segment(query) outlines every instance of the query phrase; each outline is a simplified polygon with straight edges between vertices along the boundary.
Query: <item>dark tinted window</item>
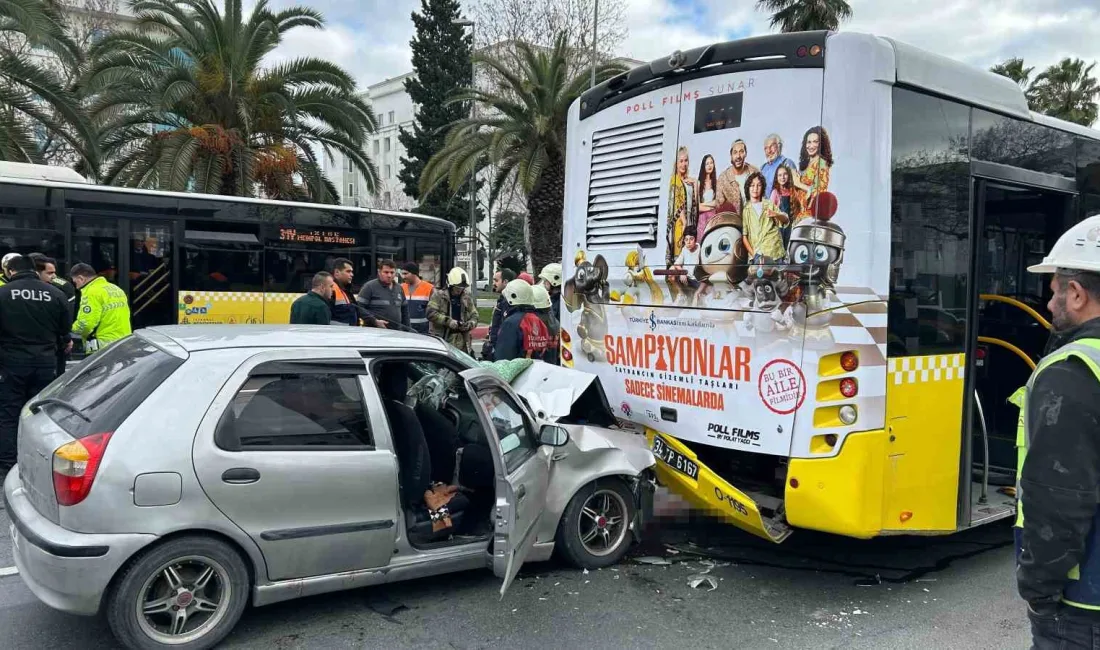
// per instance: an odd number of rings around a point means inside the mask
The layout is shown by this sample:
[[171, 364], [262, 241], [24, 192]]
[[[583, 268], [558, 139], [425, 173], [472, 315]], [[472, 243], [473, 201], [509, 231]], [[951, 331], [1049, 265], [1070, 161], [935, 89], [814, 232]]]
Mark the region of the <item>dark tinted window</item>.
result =
[[1043, 125], [1027, 122], [981, 110], [975, 109], [972, 115], [972, 137], [971, 150], [973, 159], [1005, 164], [1034, 171], [1073, 178], [1076, 174], [1074, 137], [1069, 134]]
[[292, 447], [369, 447], [373, 444], [356, 376], [329, 374], [284, 374], [248, 378], [221, 419], [216, 436], [219, 446], [232, 450], [259, 450]]
[[69, 409], [55, 405], [48, 405], [43, 408], [53, 420], [71, 435], [78, 438], [102, 432], [112, 432], [184, 361], [165, 352], [141, 337], [131, 336], [114, 343], [83, 362], [83, 366], [74, 374], [67, 374], [46, 389], [41, 396], [59, 398], [78, 408], [89, 421], [85, 421]]
[[1076, 150], [1077, 154], [1077, 175], [1078, 189], [1081, 193], [1081, 212], [1077, 217], [1082, 219], [1085, 217], [1100, 213], [1100, 142], [1078, 138]]
[[116, 216], [177, 216], [178, 199], [150, 194], [95, 190], [78, 190], [66, 189], [65, 194], [66, 207], [77, 213], [95, 213]]
[[925, 355], [964, 351], [969, 262], [969, 220], [968, 107], [901, 89], [895, 89], [893, 95], [891, 288], [889, 302], [889, 355], [894, 356]]

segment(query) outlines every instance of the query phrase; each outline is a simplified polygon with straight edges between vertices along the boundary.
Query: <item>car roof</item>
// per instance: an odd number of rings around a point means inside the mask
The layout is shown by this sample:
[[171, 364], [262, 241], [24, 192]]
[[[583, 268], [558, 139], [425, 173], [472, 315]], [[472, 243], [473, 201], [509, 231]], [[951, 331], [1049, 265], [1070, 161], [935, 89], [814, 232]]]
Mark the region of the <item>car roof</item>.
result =
[[407, 350], [446, 351], [446, 345], [439, 339], [425, 335], [375, 328], [323, 325], [289, 325], [285, 324], [249, 325], [192, 324], [149, 327], [135, 332], [154, 341], [161, 337], [166, 337], [187, 352], [232, 348], [329, 347], [379, 349], [397, 348]]

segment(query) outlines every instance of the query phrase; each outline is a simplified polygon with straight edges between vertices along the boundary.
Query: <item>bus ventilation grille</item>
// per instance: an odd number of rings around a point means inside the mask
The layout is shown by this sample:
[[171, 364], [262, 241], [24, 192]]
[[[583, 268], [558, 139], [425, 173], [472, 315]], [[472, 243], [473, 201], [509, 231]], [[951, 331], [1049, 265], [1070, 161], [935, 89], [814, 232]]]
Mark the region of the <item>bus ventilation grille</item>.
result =
[[633, 246], [655, 247], [657, 239], [658, 209], [661, 189], [664, 118], [650, 120], [598, 131], [592, 136], [592, 154], [587, 217], [587, 246], [591, 248]]

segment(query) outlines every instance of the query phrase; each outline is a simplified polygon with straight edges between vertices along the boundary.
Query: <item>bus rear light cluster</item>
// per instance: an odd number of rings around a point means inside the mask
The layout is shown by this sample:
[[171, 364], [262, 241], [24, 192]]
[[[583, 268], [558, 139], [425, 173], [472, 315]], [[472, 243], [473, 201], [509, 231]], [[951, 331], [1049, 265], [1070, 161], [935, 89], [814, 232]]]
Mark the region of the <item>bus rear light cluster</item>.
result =
[[839, 386], [841, 394], [846, 398], [852, 398], [856, 396], [858, 392], [858, 385], [855, 378], [846, 378], [841, 380]]
[[807, 55], [816, 57], [820, 55], [822, 51], [821, 46], [815, 44], [808, 48], [804, 45], [799, 47], [797, 50], [797, 56], [801, 58], [806, 57]]
[[855, 352], [849, 351], [842, 354], [840, 360], [840, 365], [845, 372], [854, 372], [859, 366], [859, 360], [858, 356]]
[[842, 405], [838, 411], [838, 416], [842, 423], [849, 426], [855, 423], [857, 419], [857, 411], [855, 405]]

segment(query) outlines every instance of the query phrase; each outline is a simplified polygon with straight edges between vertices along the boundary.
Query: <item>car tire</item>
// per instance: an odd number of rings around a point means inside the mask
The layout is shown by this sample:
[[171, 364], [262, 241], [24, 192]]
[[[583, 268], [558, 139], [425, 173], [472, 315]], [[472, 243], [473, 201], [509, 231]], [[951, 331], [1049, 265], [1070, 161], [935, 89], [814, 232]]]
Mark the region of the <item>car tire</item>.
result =
[[[607, 478], [585, 485], [572, 498], [566, 508], [559, 523], [556, 539], [556, 547], [566, 560], [578, 568], [587, 569], [597, 569], [613, 565], [620, 561], [630, 548], [633, 540], [630, 524], [635, 518], [637, 508], [631, 491], [620, 478]], [[596, 539], [586, 542], [585, 538], [591, 534], [594, 527], [599, 528], [595, 534], [603, 540], [604, 536], [600, 530], [607, 530], [610, 517], [605, 515], [622, 516], [622, 529], [615, 528], [609, 535], [610, 543], [606, 549], [594, 550]], [[611, 507], [615, 512], [600, 512], [605, 504]], [[599, 526], [598, 516], [604, 516], [604, 527]]]
[[[124, 568], [107, 596], [106, 615], [115, 638], [126, 648], [137, 650], [172, 648], [176, 650], [201, 650], [213, 647], [225, 638], [237, 624], [248, 602], [250, 587], [249, 572], [242, 557], [232, 546], [215, 538], [203, 536], [187, 536], [173, 539], [151, 548], [131, 560]], [[182, 634], [173, 634], [172, 625], [178, 616], [182, 604], [186, 604]], [[198, 584], [208, 570], [209, 574], [200, 588]], [[139, 611], [144, 603], [149, 613]]]

